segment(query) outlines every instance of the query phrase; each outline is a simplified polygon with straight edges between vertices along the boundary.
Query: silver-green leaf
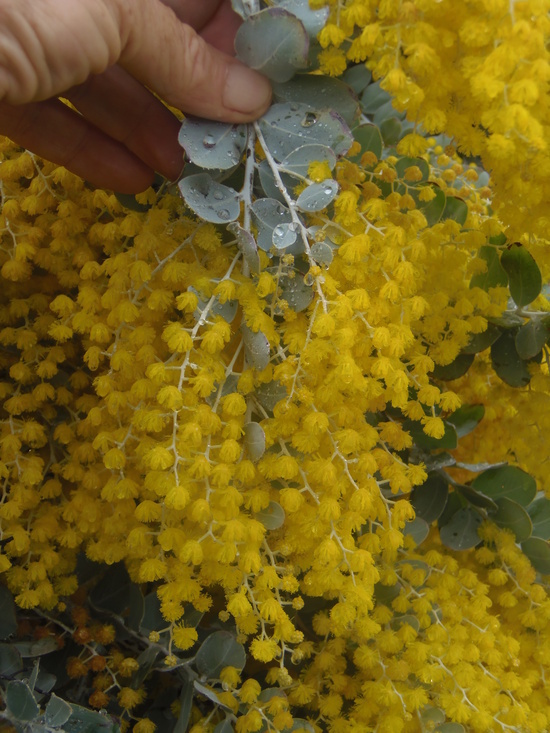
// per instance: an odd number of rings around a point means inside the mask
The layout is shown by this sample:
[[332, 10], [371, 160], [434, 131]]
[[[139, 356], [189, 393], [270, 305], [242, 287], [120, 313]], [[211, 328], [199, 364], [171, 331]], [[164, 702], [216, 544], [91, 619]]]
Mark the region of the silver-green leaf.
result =
[[240, 212], [240, 198], [238, 193], [233, 189], [217, 182], [207, 173], [199, 173], [182, 179], [178, 185], [181, 194], [188, 207], [203, 220], [213, 223], [224, 224], [237, 219]]
[[196, 165], [206, 169], [228, 170], [239, 163], [246, 147], [248, 134], [246, 125], [234, 125], [189, 116], [184, 119], [180, 129], [178, 140], [192, 162]]
[[304, 26], [298, 18], [282, 8], [266, 8], [248, 17], [238, 30], [235, 39], [235, 49], [237, 57], [251, 68], [257, 70], [275, 82], [285, 82], [291, 79], [298, 69], [302, 69], [307, 66], [309, 46], [309, 38]]

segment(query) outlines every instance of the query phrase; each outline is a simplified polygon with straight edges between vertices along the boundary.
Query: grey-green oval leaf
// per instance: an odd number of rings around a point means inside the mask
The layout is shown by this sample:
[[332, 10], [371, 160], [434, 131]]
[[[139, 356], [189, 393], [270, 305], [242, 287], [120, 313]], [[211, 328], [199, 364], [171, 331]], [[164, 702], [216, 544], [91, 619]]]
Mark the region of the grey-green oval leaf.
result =
[[429, 524], [421, 517], [417, 516], [412, 520], [406, 523], [403, 531], [405, 536], [411, 536], [416, 546], [418, 546], [425, 540], [429, 533]]
[[178, 137], [179, 144], [184, 148], [190, 160], [196, 165], [206, 169], [228, 170], [238, 164], [242, 158], [247, 142], [248, 134], [246, 125], [235, 125], [188, 116], [183, 120]]
[[52, 693], [45, 710], [45, 721], [47, 725], [56, 728], [63, 726], [72, 714], [72, 706], [64, 700]]
[[268, 8], [248, 17], [238, 30], [235, 39], [235, 49], [237, 57], [251, 68], [256, 70], [276, 82], [285, 82], [290, 80], [298, 69], [305, 68], [308, 60], [309, 38], [302, 22], [293, 15], [282, 8]]
[[505, 287], [508, 283], [508, 276], [501, 264], [498, 251], [495, 247], [487, 245], [482, 245], [478, 252], [478, 257], [486, 262], [486, 267], [485, 272], [475, 274], [471, 279], [470, 283], [470, 287], [479, 287], [486, 291], [493, 287]]
[[237, 222], [233, 222], [226, 228], [235, 235], [237, 242], [237, 246], [242, 253], [243, 257], [249, 268], [250, 272], [257, 274], [260, 272], [260, 261], [258, 253], [258, 248], [255, 240], [251, 233], [242, 227]]
[[364, 124], [352, 130], [355, 141], [359, 143], [361, 147], [361, 151], [358, 155], [351, 158], [352, 162], [359, 162], [363, 154], [367, 152], [372, 152], [379, 160], [382, 156], [383, 142], [381, 133], [377, 126], [373, 124]]
[[257, 240], [259, 248], [265, 251], [269, 251], [273, 245], [273, 235], [275, 228], [283, 224], [292, 224], [292, 216], [288, 207], [275, 199], [271, 198], [261, 198], [255, 200], [251, 207], [252, 216], [257, 229]]
[[459, 438], [463, 437], [473, 431], [484, 417], [485, 409], [484, 405], [463, 405], [446, 419], [454, 426]]
[[517, 333], [513, 330], [505, 330], [501, 335], [491, 346], [491, 359], [493, 368], [496, 373], [504, 382], [513, 387], [523, 387], [527, 385], [531, 378], [526, 362], [519, 355], [516, 348], [515, 337]]
[[264, 454], [266, 446], [266, 439], [264, 430], [257, 422], [249, 422], [244, 425], [244, 440], [246, 449], [251, 460], [254, 462], [258, 461]]
[[265, 526], [269, 530], [275, 530], [279, 528], [283, 525], [285, 518], [285, 513], [283, 508], [276, 502], [270, 502], [267, 508], [260, 511], [255, 514], [255, 518]]
[[298, 74], [290, 81], [284, 84], [273, 84], [274, 98], [275, 102], [284, 101], [291, 103], [299, 103], [307, 105], [314, 109], [329, 109], [336, 110], [340, 116], [344, 119], [350, 128], [355, 125], [359, 117], [360, 111], [358, 102], [351, 88], [341, 80], [323, 75]]
[[309, 0], [272, 0], [273, 4], [286, 10], [294, 15], [301, 21], [310, 37], [314, 39], [324, 26], [328, 18], [330, 10], [327, 6], [316, 10], [310, 9]]
[[535, 569], [542, 574], [550, 574], [550, 544], [546, 541], [537, 537], [531, 537], [523, 542], [521, 545], [521, 549], [528, 558]]
[[336, 163], [336, 156], [332, 150], [328, 146], [317, 143], [303, 145], [294, 150], [281, 161], [280, 167], [288, 172], [307, 177], [309, 167], [312, 162], [327, 162], [332, 171]]
[[536, 494], [536, 483], [532, 476], [516, 466], [502, 466], [485, 471], [475, 478], [471, 486], [489, 497], [495, 499], [508, 498], [525, 507], [532, 502]]
[[14, 645], [5, 643], [6, 644], [0, 644], [0, 677], [9, 677], [23, 669], [23, 663], [21, 655]]
[[255, 332], [243, 323], [241, 327], [247, 360], [251, 365], [259, 370], [263, 370], [270, 361], [270, 348], [268, 339], [261, 331]]
[[238, 193], [233, 189], [217, 182], [207, 173], [199, 173], [182, 179], [178, 184], [181, 195], [189, 208], [203, 220], [213, 223], [224, 224], [237, 219], [240, 212], [240, 198]]
[[529, 304], [540, 294], [542, 286], [542, 277], [538, 266], [534, 259], [524, 246], [514, 244], [502, 252], [500, 260], [502, 266], [508, 275], [510, 291], [512, 297], [516, 304], [521, 307]]
[[478, 545], [481, 541], [477, 531], [478, 527], [483, 521], [481, 516], [475, 511], [468, 508], [462, 508], [457, 511], [444, 526], [440, 526], [440, 538], [444, 545], [454, 550], [465, 550], [470, 549]]
[[303, 211], [308, 212], [315, 212], [320, 211], [328, 206], [334, 200], [338, 193], [339, 189], [338, 183], [332, 179], [327, 179], [319, 183], [312, 184], [302, 191], [296, 202], [297, 207]]
[[550, 540], [550, 501], [545, 496], [541, 496], [528, 506], [527, 510], [533, 524], [532, 536], [546, 540]]
[[201, 645], [195, 657], [195, 664], [200, 674], [208, 678], [218, 679], [221, 671], [228, 666], [232, 666], [240, 671], [244, 668], [246, 661], [246, 653], [243, 645], [236, 641], [235, 637], [231, 633], [221, 630], [210, 634]]
[[28, 685], [22, 681], [12, 681], [8, 683], [6, 691], [6, 705], [12, 717], [19, 721], [26, 722], [32, 721], [39, 716], [40, 710], [32, 692]]
[[520, 358], [527, 360], [533, 358], [539, 354], [546, 342], [549, 334], [549, 328], [542, 320], [536, 319], [531, 319], [524, 325], [520, 327], [516, 334], [515, 341], [516, 350]]
[[461, 225], [465, 224], [468, 214], [468, 209], [467, 204], [463, 200], [453, 196], [447, 196], [445, 207], [442, 214], [442, 220], [450, 219], [457, 222]]
[[284, 102], [272, 105], [259, 122], [259, 127], [269, 151], [274, 159], [279, 162], [283, 161], [287, 156], [299, 147], [308, 144], [319, 144], [331, 148], [337, 156], [345, 154], [349, 149], [353, 141], [353, 137], [344, 119], [336, 111], [326, 109], [316, 110], [305, 104]]
[[448, 482], [440, 473], [430, 473], [426, 481], [420, 486], [415, 487], [412, 493], [411, 500], [416, 516], [421, 518], [429, 524], [440, 517], [445, 507], [448, 496]]
[[531, 536], [532, 530], [532, 522], [526, 510], [516, 502], [507, 498], [503, 498], [496, 500], [498, 508], [497, 511], [490, 514], [490, 518], [500, 527], [505, 529], [509, 529], [514, 533], [517, 542], [522, 542], [526, 540]]

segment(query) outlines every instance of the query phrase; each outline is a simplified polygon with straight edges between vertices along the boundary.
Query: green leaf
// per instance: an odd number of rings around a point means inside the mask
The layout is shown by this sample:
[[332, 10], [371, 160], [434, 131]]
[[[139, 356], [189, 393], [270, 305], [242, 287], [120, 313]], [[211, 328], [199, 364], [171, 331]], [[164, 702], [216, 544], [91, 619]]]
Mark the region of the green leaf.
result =
[[436, 725], [444, 722], [446, 718], [445, 712], [440, 708], [429, 706], [425, 706], [420, 712], [420, 716], [423, 722], [431, 729], [433, 725]]
[[288, 155], [301, 146], [308, 144], [318, 144], [329, 147], [337, 156], [345, 154], [349, 149], [353, 141], [353, 137], [347, 125], [341, 116], [334, 111], [325, 109], [316, 110], [305, 104], [284, 102], [272, 105], [258, 123], [268, 149], [273, 158], [279, 162], [283, 161]]
[[496, 500], [499, 509], [495, 512], [490, 514], [490, 518], [500, 527], [505, 529], [509, 529], [514, 533], [517, 542], [522, 542], [526, 540], [531, 536], [532, 528], [531, 520], [526, 510], [516, 502], [506, 497]]
[[39, 707], [29, 686], [24, 681], [12, 681], [8, 683], [6, 690], [6, 706], [12, 717], [19, 721], [27, 722], [36, 719], [40, 713]]
[[406, 522], [403, 532], [405, 536], [411, 536], [416, 546], [420, 545], [425, 540], [429, 533], [430, 528], [428, 523], [421, 517], [417, 516], [411, 521]]
[[336, 163], [336, 156], [330, 147], [315, 143], [303, 145], [289, 153], [280, 164], [280, 168], [287, 172], [294, 173], [304, 177], [308, 176], [309, 165], [313, 162], [327, 162], [332, 171]]
[[[424, 216], [429, 227], [433, 226], [440, 221], [446, 204], [446, 195], [440, 187], [435, 185], [430, 185], [430, 187], [435, 193], [435, 197], [428, 202], [424, 202], [419, 199], [417, 201], [417, 206]], [[419, 189], [418, 192], [423, 189]]]
[[64, 700], [52, 693], [45, 710], [45, 721], [47, 725], [56, 728], [63, 726], [72, 714], [72, 706]]
[[357, 95], [361, 94], [371, 82], [372, 77], [370, 72], [366, 67], [364, 63], [360, 63], [348, 67], [342, 78], [345, 83], [350, 86]]
[[416, 516], [421, 518], [429, 524], [440, 517], [446, 505], [448, 496], [448, 482], [440, 473], [429, 473], [426, 481], [420, 486], [416, 486], [413, 490], [411, 497], [411, 502], [415, 512]]
[[144, 597], [144, 612], [141, 624], [142, 633], [148, 634], [152, 631], [161, 631], [165, 629], [169, 626], [168, 622], [163, 617], [160, 606], [160, 602], [156, 590]]
[[442, 438], [434, 438], [426, 434], [421, 423], [408, 420], [403, 423], [403, 428], [409, 432], [415, 443], [418, 447], [428, 450], [443, 449], [453, 449], [457, 447], [458, 441], [456, 430], [450, 423], [444, 423], [445, 432]]
[[262, 427], [256, 422], [249, 422], [244, 425], [244, 444], [248, 453], [249, 459], [256, 463], [263, 455], [265, 453], [266, 443], [265, 433]]
[[495, 499], [508, 498], [524, 507], [531, 503], [536, 494], [536, 481], [527, 473], [516, 466], [502, 466], [485, 471], [475, 478], [471, 486], [489, 497]]
[[237, 31], [234, 44], [237, 58], [251, 68], [256, 70], [276, 82], [288, 82], [298, 70], [307, 66], [309, 45], [308, 35], [301, 21], [283, 8], [268, 8], [248, 17]]
[[361, 152], [357, 155], [350, 158], [353, 162], [358, 163], [365, 152], [370, 151], [380, 160], [382, 156], [383, 144], [382, 136], [378, 127], [373, 124], [363, 124], [353, 130], [354, 139], [361, 145]]
[[496, 373], [504, 382], [513, 387], [523, 387], [527, 385], [531, 378], [526, 362], [520, 357], [516, 350], [515, 339], [516, 334], [515, 330], [508, 330], [503, 332], [499, 338], [495, 341], [491, 347], [491, 359], [493, 368]]
[[[231, 323], [234, 319], [236, 315], [239, 303], [235, 300], [229, 300], [222, 303], [217, 298], [213, 298], [207, 315], [207, 319], [217, 316], [221, 316], [226, 322]], [[188, 291], [193, 293], [197, 298], [197, 307], [194, 312], [194, 317], [197, 322], [202, 318], [205, 310], [211, 299], [203, 297], [201, 293], [192, 286], [188, 286]]]
[[468, 214], [468, 207], [465, 201], [459, 198], [452, 196], [447, 196], [444, 210], [442, 214], [442, 220], [450, 219], [457, 222], [461, 225], [465, 224]]
[[254, 393], [254, 397], [258, 402], [268, 413], [272, 413], [274, 408], [279, 402], [287, 397], [287, 390], [281, 383], [274, 379], [273, 381], [260, 384]]
[[548, 327], [542, 320], [534, 318], [530, 320], [518, 330], [515, 338], [515, 344], [516, 350], [520, 358], [528, 360], [538, 355], [547, 341], [550, 331]]
[[[286, 275], [279, 276], [280, 299], [286, 300], [291, 309], [296, 312], [300, 312], [306, 309], [310, 304], [314, 297], [314, 293], [311, 285], [306, 284], [302, 275], [297, 269], [292, 271], [294, 276]], [[271, 271], [270, 267], [267, 271]]]
[[173, 733], [185, 733], [187, 730], [192, 710], [194, 694], [194, 685], [192, 680], [188, 678], [184, 681], [179, 699], [180, 703], [180, 710], [176, 724], [173, 730]]
[[470, 504], [479, 508], [496, 510], [498, 507], [495, 501], [478, 491], [467, 485], [455, 485], [454, 488], [456, 493], [463, 498]]
[[396, 145], [400, 138], [402, 133], [402, 123], [395, 117], [390, 117], [385, 119], [380, 123], [379, 127], [384, 143], [388, 148]]
[[478, 257], [486, 262], [486, 272], [475, 274], [471, 279], [469, 288], [478, 287], [486, 291], [493, 287], [506, 287], [508, 284], [508, 276], [501, 264], [498, 251], [495, 247], [487, 245], [482, 245], [478, 252]]
[[338, 193], [339, 189], [338, 183], [335, 180], [327, 179], [319, 183], [313, 183], [301, 192], [296, 202], [296, 206], [303, 211], [308, 212], [315, 212], [323, 210], [334, 200]]
[[443, 544], [453, 550], [465, 550], [470, 549], [478, 545], [481, 541], [479, 536], [477, 530], [483, 519], [477, 512], [469, 508], [464, 508], [458, 510], [445, 525], [440, 527], [440, 537]]
[[545, 496], [541, 496], [528, 506], [527, 510], [533, 524], [532, 536], [546, 540], [550, 540], [550, 502]]
[[323, 28], [328, 18], [330, 11], [328, 7], [312, 10], [309, 4], [309, 0], [272, 0], [273, 4], [286, 10], [298, 18], [303, 24], [309, 36], [314, 39]]
[[381, 88], [379, 82], [373, 82], [368, 85], [360, 97], [360, 104], [364, 114], [372, 118], [374, 123], [378, 125], [388, 118], [400, 116], [393, 106], [391, 100], [390, 94]]
[[234, 636], [230, 633], [226, 631], [217, 631], [210, 634], [202, 644], [195, 657], [195, 663], [200, 674], [208, 678], [218, 679], [220, 673], [225, 667], [230, 666], [234, 667], [240, 671], [243, 669], [246, 662], [246, 653], [243, 645], [237, 642]]
[[234, 733], [234, 729], [231, 721], [228, 717], [226, 719], [218, 723], [214, 729], [214, 733]]
[[17, 623], [13, 596], [9, 590], [4, 586], [0, 585], [0, 639], [5, 639], [17, 632]]
[[180, 192], [187, 206], [200, 218], [209, 222], [221, 224], [228, 223], [237, 219], [240, 212], [240, 198], [238, 193], [233, 189], [217, 182], [207, 173], [198, 173], [182, 179], [178, 184]]
[[[287, 206], [272, 198], [260, 198], [255, 200], [251, 207], [252, 217], [257, 229], [257, 237], [258, 247], [265, 251], [269, 251], [274, 245], [274, 230], [284, 224], [293, 224], [291, 213]], [[297, 238], [295, 232], [294, 240]]]
[[473, 363], [475, 356], [471, 354], [462, 353], [457, 356], [455, 360], [449, 364], [444, 366], [440, 365], [436, 365], [433, 372], [434, 378], [444, 381], [451, 381], [459, 378], [465, 374]]
[[247, 144], [248, 133], [246, 125], [235, 125], [188, 116], [183, 121], [179, 132], [178, 141], [185, 151], [189, 159], [196, 165], [206, 169], [227, 170], [239, 164]]
[[399, 583], [388, 586], [379, 582], [374, 585], [374, 597], [377, 604], [382, 604], [390, 606], [392, 601], [399, 595], [401, 587]]
[[284, 729], [283, 733], [315, 733], [315, 729], [307, 720], [300, 718], [294, 718], [292, 726], [289, 728]]
[[248, 364], [259, 370], [263, 370], [269, 364], [270, 358], [270, 347], [268, 339], [263, 332], [259, 331], [255, 332], [243, 323], [241, 329], [246, 357]]
[[400, 616], [394, 616], [390, 622], [390, 626], [393, 630], [397, 630], [405, 624], [407, 624], [417, 631], [421, 630], [420, 629], [420, 624], [418, 619], [416, 616], [409, 614], [405, 614]]
[[501, 264], [503, 268], [508, 274], [510, 291], [512, 297], [516, 304], [521, 307], [529, 304], [540, 294], [542, 286], [542, 277], [538, 265], [526, 248], [520, 245], [512, 245], [509, 249], [505, 249], [501, 255]]
[[420, 185], [428, 180], [430, 170], [428, 164], [424, 159], [420, 158], [402, 157], [395, 162], [395, 168], [400, 178], [404, 179], [406, 170], [411, 167], [416, 167], [420, 169], [422, 177], [419, 181], [404, 181], [407, 185], [414, 186]]
[[285, 518], [285, 513], [283, 508], [278, 503], [271, 501], [267, 507], [254, 515], [255, 519], [262, 523], [268, 530], [275, 530], [279, 528], [283, 525]]
[[[257, 167], [259, 176], [261, 189], [266, 198], [274, 199], [286, 206], [285, 196], [279, 186], [279, 182], [276, 180], [272, 166], [268, 159], [263, 159]], [[294, 193], [294, 188], [300, 182], [295, 174], [291, 174], [284, 172], [277, 162], [276, 164], [283, 187], [283, 189], [291, 198], [295, 198]], [[261, 195], [261, 191], [258, 191], [258, 195]]]
[[15, 646], [11, 644], [0, 644], [0, 677], [8, 677], [13, 675], [23, 669], [23, 663], [21, 655]]
[[114, 564], [109, 567], [100, 581], [92, 590], [89, 597], [93, 606], [98, 609], [114, 613], [121, 616], [128, 607], [131, 581], [123, 562]]
[[35, 641], [14, 642], [14, 645], [23, 658], [33, 658], [50, 653], [58, 649], [57, 643], [53, 637], [47, 636]]
[[149, 210], [152, 207], [149, 205], [140, 204], [136, 199], [135, 195], [131, 194], [127, 194], [115, 192], [115, 197], [123, 207], [129, 210], [138, 212], [143, 213]]
[[359, 104], [351, 88], [342, 80], [324, 75], [298, 74], [291, 80], [283, 84], [273, 84], [274, 102], [302, 103], [316, 110], [336, 110], [350, 128], [356, 124], [360, 114]]
[[485, 331], [479, 334], [471, 335], [470, 340], [467, 346], [463, 348], [462, 352], [468, 354], [474, 354], [479, 353], [490, 347], [499, 337], [501, 333], [500, 329], [496, 326], [489, 323]]
[[63, 729], [64, 733], [118, 733], [119, 727], [110, 716], [99, 712], [95, 712], [79, 705], [72, 704], [72, 713], [69, 719], [64, 725]]
[[521, 549], [528, 558], [535, 569], [539, 572], [546, 575], [550, 573], [550, 544], [546, 541], [538, 537], [532, 537], [521, 543]]
[[235, 235], [237, 241], [237, 245], [242, 254], [245, 261], [251, 273], [259, 274], [260, 270], [260, 259], [258, 253], [258, 248], [255, 240], [251, 233], [242, 227], [236, 222], [232, 222], [226, 228]]
[[327, 242], [315, 242], [310, 249], [310, 257], [319, 264], [329, 265], [333, 259], [333, 247]]
[[473, 431], [484, 417], [485, 409], [484, 405], [463, 405], [446, 419], [455, 427], [458, 438], [463, 437]]
[[453, 722], [449, 722], [443, 724], [435, 729], [434, 733], [466, 733], [464, 726], [458, 723]]

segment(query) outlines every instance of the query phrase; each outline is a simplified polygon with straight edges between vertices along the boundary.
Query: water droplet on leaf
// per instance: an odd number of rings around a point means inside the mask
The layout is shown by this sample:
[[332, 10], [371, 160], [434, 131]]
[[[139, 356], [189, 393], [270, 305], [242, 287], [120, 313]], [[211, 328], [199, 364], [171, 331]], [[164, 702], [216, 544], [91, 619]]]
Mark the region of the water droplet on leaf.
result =
[[217, 214], [221, 220], [228, 220], [231, 216], [230, 212], [226, 209], [221, 209], [217, 211]]
[[208, 149], [212, 149], [216, 145], [216, 141], [215, 138], [212, 133], [207, 133], [203, 139], [203, 143], [204, 147]]
[[301, 122], [302, 127], [310, 127], [314, 125], [317, 121], [317, 115], [313, 112], [307, 112]]
[[218, 190], [215, 190], [213, 194], [213, 198], [217, 200], [223, 200], [224, 196], [223, 192]]

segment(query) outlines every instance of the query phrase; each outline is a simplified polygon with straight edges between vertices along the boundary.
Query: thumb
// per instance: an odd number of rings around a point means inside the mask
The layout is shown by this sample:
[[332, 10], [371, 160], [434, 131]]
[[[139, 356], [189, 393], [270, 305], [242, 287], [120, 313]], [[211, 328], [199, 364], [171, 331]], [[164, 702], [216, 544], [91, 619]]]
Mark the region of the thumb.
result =
[[271, 89], [268, 80], [230, 56], [219, 51], [208, 44], [188, 25], [179, 21], [173, 11], [158, 0], [134, 0], [131, 4], [125, 0], [119, 0], [123, 49], [119, 62], [127, 71], [171, 105], [188, 113], [207, 118], [232, 122], [245, 122], [259, 117], [268, 107], [271, 97]]

